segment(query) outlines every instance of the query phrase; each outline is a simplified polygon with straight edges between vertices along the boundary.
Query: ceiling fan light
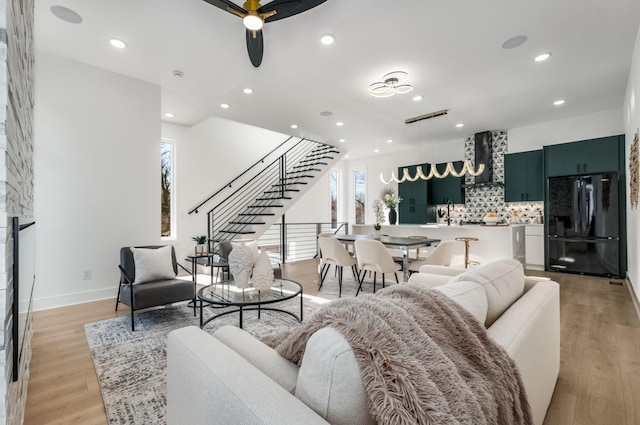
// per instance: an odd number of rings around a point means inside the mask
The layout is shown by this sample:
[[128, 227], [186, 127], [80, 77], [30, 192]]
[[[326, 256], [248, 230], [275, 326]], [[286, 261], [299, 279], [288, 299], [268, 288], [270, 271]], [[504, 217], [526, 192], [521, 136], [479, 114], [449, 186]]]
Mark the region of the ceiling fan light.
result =
[[413, 87], [410, 85], [400, 85], [395, 87], [395, 93], [398, 94], [404, 94], [409, 92], [413, 90]]
[[252, 14], [247, 14], [243, 19], [243, 23], [246, 28], [253, 31], [261, 30], [264, 24], [264, 21], [259, 16]]
[[375, 92], [370, 92], [371, 97], [381, 98], [385, 98], [390, 97], [395, 95], [394, 91], [388, 88], [383, 89], [385, 90], [379, 90]]
[[383, 78], [385, 81], [390, 79], [392, 80], [396, 80], [394, 84], [401, 84], [405, 82], [408, 78], [408, 73], [403, 71], [394, 71], [385, 75]]

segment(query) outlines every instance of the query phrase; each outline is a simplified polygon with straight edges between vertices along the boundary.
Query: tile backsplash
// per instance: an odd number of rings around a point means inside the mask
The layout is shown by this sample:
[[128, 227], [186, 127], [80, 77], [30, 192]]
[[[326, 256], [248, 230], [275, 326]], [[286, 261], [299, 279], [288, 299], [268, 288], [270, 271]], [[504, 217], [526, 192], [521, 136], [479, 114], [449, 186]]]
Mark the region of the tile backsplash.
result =
[[[451, 212], [452, 224], [457, 224], [461, 221], [481, 221], [487, 212], [493, 212], [507, 222], [528, 224], [537, 222], [544, 212], [544, 204], [540, 202], [520, 202], [508, 203], [504, 201], [504, 156], [507, 152], [508, 141], [507, 132], [503, 130], [496, 130], [491, 132], [492, 140], [492, 156], [490, 165], [493, 169], [493, 181], [496, 185], [481, 187], [473, 187], [475, 181], [473, 176], [465, 176], [465, 184], [470, 186], [465, 189], [465, 205], [456, 205]], [[474, 136], [465, 139], [465, 159], [475, 163], [475, 145]], [[443, 216], [438, 215], [438, 222], [446, 223], [446, 205], [438, 205], [438, 210]]]

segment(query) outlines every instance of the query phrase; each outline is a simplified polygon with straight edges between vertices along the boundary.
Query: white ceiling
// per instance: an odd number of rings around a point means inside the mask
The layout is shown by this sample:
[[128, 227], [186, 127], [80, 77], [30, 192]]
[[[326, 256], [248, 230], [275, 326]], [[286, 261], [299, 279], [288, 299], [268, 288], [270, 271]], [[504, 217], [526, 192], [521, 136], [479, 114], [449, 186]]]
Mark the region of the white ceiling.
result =
[[[636, 0], [367, 0], [327, 0], [324, 4], [296, 16], [264, 25], [265, 52], [261, 68], [253, 68], [246, 53], [244, 28], [240, 19], [200, 0], [36, 0], [36, 48], [156, 84], [162, 87], [162, 112], [173, 112], [175, 117], [166, 121], [191, 126], [213, 115], [285, 133], [334, 144], [343, 137], [352, 158], [371, 155], [376, 147], [381, 154], [431, 140], [455, 140], [487, 129], [506, 129], [620, 107], [623, 103], [631, 58], [640, 19], [640, 1]], [[414, 92], [385, 99], [370, 98], [366, 87], [394, 69], [408, 71]], [[84, 23], [72, 25], [57, 18], [49, 10], [52, 5], [66, 6], [81, 15]], [[404, 119], [442, 109], [450, 110], [447, 116], [406, 126]], [[508, 50], [500, 47], [506, 39], [523, 33], [529, 40], [520, 47]], [[120, 51], [107, 44], [110, 37], [125, 39], [129, 47]], [[319, 38], [328, 32], [337, 38], [332, 46], [321, 45]], [[545, 63], [533, 63], [534, 56], [547, 51], [553, 54]], [[559, 97], [568, 100], [561, 108], [551, 105]], [[172, 76], [174, 68], [185, 72], [182, 80]], [[414, 94], [425, 96], [421, 102], [411, 101]], [[244, 87], [255, 89], [252, 95], [243, 94]], [[220, 109], [221, 102], [232, 105], [228, 110]], [[320, 116], [321, 111], [332, 111], [331, 117]], [[459, 121], [466, 124], [461, 130], [454, 126]], [[337, 128], [337, 120], [346, 124]]]

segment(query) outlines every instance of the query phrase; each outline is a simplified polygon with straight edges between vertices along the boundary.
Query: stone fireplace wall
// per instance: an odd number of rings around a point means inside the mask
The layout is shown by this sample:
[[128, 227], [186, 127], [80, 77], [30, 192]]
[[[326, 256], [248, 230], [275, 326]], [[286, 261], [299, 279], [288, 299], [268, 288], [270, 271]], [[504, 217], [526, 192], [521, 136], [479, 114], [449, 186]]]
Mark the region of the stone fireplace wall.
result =
[[34, 53], [33, 35], [34, 21], [34, 0], [0, 0], [0, 118], [0, 153], [3, 157], [0, 163], [0, 214], [3, 218], [0, 222], [0, 254], [4, 260], [0, 262], [4, 266], [0, 271], [0, 311], [4, 320], [4, 332], [0, 332], [0, 358], [4, 371], [0, 378], [0, 390], [4, 402], [0, 407], [0, 424], [23, 424], [31, 354], [31, 323], [27, 324], [25, 331], [26, 335], [19, 366], [18, 380], [13, 383], [13, 342], [11, 333], [13, 288], [11, 268], [13, 263], [12, 240], [10, 225], [12, 217], [33, 217], [34, 193], [34, 170], [33, 165]]

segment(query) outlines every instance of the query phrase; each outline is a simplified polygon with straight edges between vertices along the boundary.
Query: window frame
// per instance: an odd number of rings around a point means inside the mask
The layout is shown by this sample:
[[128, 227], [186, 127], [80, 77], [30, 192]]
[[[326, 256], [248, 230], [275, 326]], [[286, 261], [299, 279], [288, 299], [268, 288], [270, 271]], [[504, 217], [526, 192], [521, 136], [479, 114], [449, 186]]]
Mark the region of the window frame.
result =
[[[353, 199], [354, 203], [353, 216], [353, 224], [366, 224], [366, 203], [367, 193], [366, 170], [362, 169], [357, 169], [353, 171]], [[362, 205], [362, 222], [358, 222], [358, 202], [357, 198], [358, 194], [358, 179], [356, 176], [357, 172], [362, 174], [362, 192], [363, 196]]]
[[[161, 216], [161, 227], [160, 231], [161, 241], [170, 241], [177, 240], [177, 211], [176, 198], [177, 200], [176, 191], [177, 186], [176, 183], [176, 142], [174, 139], [162, 138], [160, 144], [160, 160], [162, 161], [162, 144], [169, 144], [171, 153], [170, 158], [170, 170], [171, 174], [170, 193], [170, 234], [167, 236], [162, 236], [162, 193], [160, 194], [161, 198], [160, 202], [161, 206], [160, 214]], [[160, 163], [162, 168], [162, 162]]]

